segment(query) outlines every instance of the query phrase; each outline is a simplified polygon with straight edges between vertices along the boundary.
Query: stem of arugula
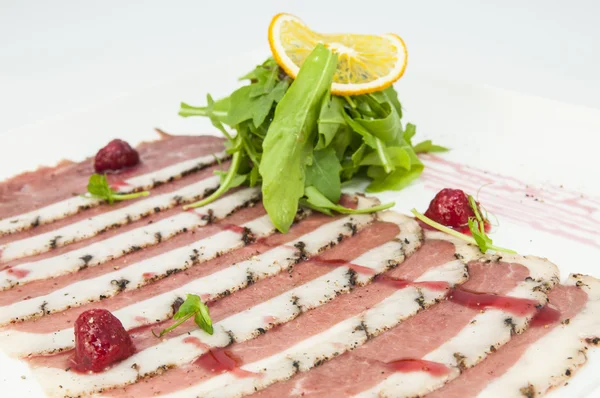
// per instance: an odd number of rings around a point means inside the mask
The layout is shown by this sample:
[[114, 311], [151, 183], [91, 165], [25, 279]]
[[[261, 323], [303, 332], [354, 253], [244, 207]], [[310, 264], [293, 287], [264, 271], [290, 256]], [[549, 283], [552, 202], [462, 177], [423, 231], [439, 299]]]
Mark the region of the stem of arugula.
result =
[[173, 330], [177, 327], [182, 324], [193, 316], [195, 316], [195, 313], [191, 313], [186, 315], [186, 316], [182, 318], [174, 324], [167, 328], [161, 331], [158, 335], [152, 329], [152, 333], [155, 337], [159, 338], [163, 336], [165, 334]]
[[[428, 225], [440, 231], [460, 239], [468, 243], [478, 246], [477, 242], [473, 238], [456, 231], [441, 224], [440, 224], [420, 213], [414, 208], [411, 211], [416, 218]], [[517, 253], [515, 251], [497, 246], [493, 245], [487, 245], [488, 249], [496, 251], [509, 253], [513, 254]]]
[[352, 99], [352, 98], [348, 96], [345, 96], [343, 97], [354, 110], [357, 106], [356, 104]]
[[443, 232], [472, 244], [477, 245], [477, 242], [471, 237], [465, 235], [432, 220], [424, 215], [420, 213], [414, 208], [411, 211], [416, 218], [428, 225], [442, 232]]
[[394, 169], [392, 165], [390, 164], [386, 155], [384, 146], [382, 142], [379, 138], [375, 138], [376, 142], [377, 152], [382, 163], [383, 168], [386, 173], [387, 174], [391, 173]]
[[217, 190], [212, 194], [208, 197], [202, 200], [189, 205], [184, 206], [183, 209], [186, 210], [193, 208], [201, 207], [206, 205], [212, 202], [228, 191], [230, 185], [238, 171], [241, 160], [241, 151], [239, 151], [234, 154], [232, 158], [232, 162], [230, 166], [227, 174], [223, 182]]
[[117, 200], [117, 201], [133, 199], [140, 197], [144, 197], [149, 195], [149, 191], [144, 191], [140, 192], [127, 194], [115, 194], [112, 196], [113, 200]]

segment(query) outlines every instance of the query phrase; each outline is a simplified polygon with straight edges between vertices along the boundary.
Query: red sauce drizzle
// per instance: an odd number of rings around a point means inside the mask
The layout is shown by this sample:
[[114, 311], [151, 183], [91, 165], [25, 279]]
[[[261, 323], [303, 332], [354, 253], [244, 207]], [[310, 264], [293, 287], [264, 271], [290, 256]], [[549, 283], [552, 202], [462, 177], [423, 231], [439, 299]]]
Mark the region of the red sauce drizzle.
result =
[[403, 359], [390, 362], [389, 361], [386, 365], [396, 372], [408, 373], [411, 372], [426, 372], [433, 376], [438, 377], [446, 375], [450, 372], [449, 368], [443, 364], [436, 362], [418, 359]]
[[253, 372], [247, 371], [239, 368], [242, 364], [240, 359], [236, 357], [230, 352], [222, 348], [214, 348], [201, 356], [193, 363], [213, 373], [218, 374], [229, 372], [240, 378], [244, 377], [257, 376], [258, 374]]
[[319, 265], [332, 266], [332, 267], [345, 266], [349, 268], [358, 273], [361, 273], [369, 275], [374, 275], [375, 271], [370, 268], [358, 265], [352, 263], [342, 259], [325, 259], [320, 256], [316, 256], [312, 258], [311, 257], [311, 261]]
[[237, 233], [242, 234], [245, 232], [245, 228], [234, 224], [219, 224], [222, 229], [231, 231]]
[[557, 323], [560, 319], [561, 315], [560, 311], [549, 306], [550, 305], [546, 305], [540, 309], [532, 319], [530, 325], [532, 327], [543, 327]]
[[393, 287], [397, 289], [401, 289], [405, 288], [409, 286], [419, 287], [423, 287], [432, 290], [439, 291], [443, 291], [449, 289], [450, 287], [449, 283], [444, 281], [432, 281], [416, 282], [408, 280], [395, 278], [385, 275], [375, 279], [375, 282], [387, 285]]
[[132, 185], [122, 180], [118, 180], [110, 183], [110, 185], [111, 189], [116, 190], [117, 190], [122, 187], [129, 187]]
[[458, 288], [453, 291], [449, 296], [449, 300], [460, 305], [477, 310], [489, 308], [494, 308], [509, 312], [517, 316], [523, 316], [535, 313], [536, 311], [537, 302], [533, 300], [499, 295], [484, 293], [473, 292]]
[[142, 274], [143, 278], [148, 279], [150, 279], [156, 276], [157, 274], [153, 272], [147, 272]]
[[210, 347], [208, 345], [204, 343], [198, 338], [194, 336], [189, 336], [183, 339], [183, 343], [191, 344], [195, 346], [200, 349], [206, 350]]
[[7, 270], [7, 272], [8, 274], [13, 275], [17, 278], [23, 278], [29, 274], [30, 272], [29, 270], [21, 269], [17, 269], [11, 268]]

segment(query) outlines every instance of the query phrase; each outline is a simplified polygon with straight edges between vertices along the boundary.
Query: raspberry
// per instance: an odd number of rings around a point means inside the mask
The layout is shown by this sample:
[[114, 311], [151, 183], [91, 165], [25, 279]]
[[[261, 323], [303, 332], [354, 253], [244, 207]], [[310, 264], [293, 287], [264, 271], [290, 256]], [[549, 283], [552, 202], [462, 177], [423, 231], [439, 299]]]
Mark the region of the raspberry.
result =
[[446, 188], [439, 191], [430, 203], [429, 207], [424, 214], [429, 218], [443, 225], [457, 229], [462, 229], [467, 226], [469, 217], [475, 217], [474, 212], [469, 203], [467, 194], [463, 191], [459, 189], [454, 189]]
[[129, 357], [135, 352], [135, 348], [129, 335], [119, 320], [107, 310], [103, 309], [91, 309], [80, 314], [76, 321], [74, 326], [75, 338], [75, 355], [73, 359], [75, 369], [79, 371], [88, 372], [87, 371], [98, 372], [102, 371], [110, 365]]
[[140, 160], [138, 152], [125, 141], [118, 139], [114, 139], [101, 149], [97, 153], [94, 160], [94, 170], [99, 173], [107, 171], [117, 171], [125, 168], [132, 167], [138, 164]]

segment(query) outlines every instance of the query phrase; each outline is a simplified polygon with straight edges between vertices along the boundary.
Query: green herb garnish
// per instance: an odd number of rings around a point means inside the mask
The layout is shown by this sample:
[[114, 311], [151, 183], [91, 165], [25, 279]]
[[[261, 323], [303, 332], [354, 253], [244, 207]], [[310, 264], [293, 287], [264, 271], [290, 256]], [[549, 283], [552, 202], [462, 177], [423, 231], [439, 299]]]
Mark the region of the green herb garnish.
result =
[[153, 330], [152, 332], [154, 336], [159, 338], [173, 330], [189, 319], [193, 317], [195, 324], [211, 336], [214, 332], [212, 321], [210, 316], [208, 307], [203, 303], [198, 295], [191, 294], [187, 294], [186, 300], [181, 304], [178, 310], [172, 318], [178, 321], [162, 331], [157, 335]]
[[[293, 220], [300, 203], [327, 214], [357, 212], [337, 204], [340, 198], [342, 184], [356, 177], [368, 178], [371, 182], [366, 191], [373, 192], [401, 189], [420, 176], [424, 166], [415, 153], [447, 150], [428, 141], [413, 146], [412, 139], [417, 129], [413, 124], [401, 125], [402, 109], [396, 92], [392, 86], [376, 93], [347, 97], [331, 96], [330, 89], [337, 64], [336, 54], [319, 44], [304, 61], [297, 77], [294, 81], [282, 71], [271, 57], [242, 78], [250, 80], [250, 84], [239, 88], [228, 97], [215, 101], [208, 95], [206, 107], [194, 107], [182, 102], [179, 114], [185, 116], [206, 116], [227, 138], [227, 152], [232, 155], [232, 162], [226, 174], [221, 173], [221, 187], [209, 197], [185, 207], [198, 207], [208, 204], [232, 188], [241, 184], [262, 185], [264, 205], [274, 225], [282, 232], [287, 232]], [[372, 212], [393, 206], [392, 203], [375, 208], [361, 210], [361, 212]], [[224, 126], [228, 126], [238, 132], [234, 137]]]
[[87, 189], [92, 198], [106, 200], [109, 204], [113, 204], [116, 201], [121, 201], [150, 195], [148, 191], [137, 192], [128, 194], [121, 194], [111, 188], [108, 183], [106, 175], [94, 174], [90, 176]]
[[[475, 210], [476, 218], [471, 217], [468, 221], [470, 231], [473, 235], [472, 237], [459, 232], [430, 219], [413, 208], [411, 211], [415, 217], [424, 223], [440, 231], [460, 239], [470, 244], [477, 245], [482, 253], [485, 253], [490, 250], [515, 254], [512, 250], [492, 245], [491, 237], [490, 239], [485, 232], [485, 228], [484, 221], [481, 217], [479, 211]], [[471, 205], [471, 196], [469, 196], [469, 202]]]

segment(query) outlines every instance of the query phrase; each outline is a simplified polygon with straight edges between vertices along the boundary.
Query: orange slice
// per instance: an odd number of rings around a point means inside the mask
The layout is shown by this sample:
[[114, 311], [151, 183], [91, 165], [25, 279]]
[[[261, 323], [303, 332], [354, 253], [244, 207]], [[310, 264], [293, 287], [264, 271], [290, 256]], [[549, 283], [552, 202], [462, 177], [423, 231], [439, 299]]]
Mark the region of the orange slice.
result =
[[331, 50], [338, 54], [338, 63], [331, 92], [337, 95], [358, 95], [382, 90], [390, 86], [402, 76], [405, 70], [407, 62], [407, 51], [403, 40], [395, 34], [372, 35], [354, 34], [322, 34], [311, 31], [298, 17], [288, 14], [282, 13], [276, 15], [271, 22], [268, 36], [271, 50], [276, 61], [284, 71], [294, 79], [297, 75], [300, 67], [306, 58], [318, 43], [322, 43]]

